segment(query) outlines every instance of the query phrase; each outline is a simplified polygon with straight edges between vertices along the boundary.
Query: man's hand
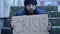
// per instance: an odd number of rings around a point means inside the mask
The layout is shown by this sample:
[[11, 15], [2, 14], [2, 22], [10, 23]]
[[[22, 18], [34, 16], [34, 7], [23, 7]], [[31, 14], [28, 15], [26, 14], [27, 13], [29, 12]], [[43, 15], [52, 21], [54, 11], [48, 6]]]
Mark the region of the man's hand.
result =
[[51, 23], [48, 23], [48, 32], [51, 32]]
[[11, 26], [13, 30], [15, 27], [15, 23], [11, 21]]

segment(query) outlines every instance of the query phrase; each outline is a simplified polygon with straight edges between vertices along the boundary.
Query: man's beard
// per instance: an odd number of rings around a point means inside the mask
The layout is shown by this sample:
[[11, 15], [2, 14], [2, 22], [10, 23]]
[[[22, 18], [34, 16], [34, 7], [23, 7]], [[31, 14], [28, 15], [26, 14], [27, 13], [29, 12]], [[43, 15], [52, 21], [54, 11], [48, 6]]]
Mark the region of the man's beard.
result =
[[32, 9], [29, 10], [30, 13], [34, 13], [34, 10]]

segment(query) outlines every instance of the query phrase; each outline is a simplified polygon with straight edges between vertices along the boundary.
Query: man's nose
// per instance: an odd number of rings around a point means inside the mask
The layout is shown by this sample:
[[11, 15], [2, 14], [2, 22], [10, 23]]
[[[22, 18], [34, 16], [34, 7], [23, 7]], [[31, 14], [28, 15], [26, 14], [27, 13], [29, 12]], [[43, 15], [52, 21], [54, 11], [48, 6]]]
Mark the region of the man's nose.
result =
[[32, 4], [31, 6], [30, 4], [30, 8], [33, 8]]

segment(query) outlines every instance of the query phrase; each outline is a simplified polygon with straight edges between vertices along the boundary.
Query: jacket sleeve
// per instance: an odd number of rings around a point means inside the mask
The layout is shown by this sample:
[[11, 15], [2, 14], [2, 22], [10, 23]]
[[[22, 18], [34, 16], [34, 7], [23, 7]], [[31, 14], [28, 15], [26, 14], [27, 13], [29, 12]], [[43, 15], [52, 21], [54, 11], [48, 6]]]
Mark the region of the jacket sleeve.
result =
[[39, 10], [41, 11], [38, 13], [42, 14], [46, 14], [47, 13], [43, 10]]
[[17, 12], [16, 10], [16, 15], [14, 16], [22, 16], [23, 12], [23, 10], [18, 10]]
[[47, 13], [43, 10], [39, 9], [37, 9], [37, 12], [40, 14], [45, 14]]

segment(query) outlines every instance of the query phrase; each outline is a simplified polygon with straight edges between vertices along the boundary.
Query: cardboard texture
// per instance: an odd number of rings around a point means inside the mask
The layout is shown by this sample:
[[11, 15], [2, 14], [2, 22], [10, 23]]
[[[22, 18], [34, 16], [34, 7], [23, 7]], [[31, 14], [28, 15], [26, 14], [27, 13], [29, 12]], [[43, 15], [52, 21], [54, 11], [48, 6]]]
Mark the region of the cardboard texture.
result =
[[48, 29], [47, 31], [48, 23], [48, 15], [46, 14], [42, 14], [40, 15], [36, 15], [24, 16], [13, 16], [12, 19], [12, 23], [16, 24], [15, 25], [15, 28], [13, 30], [13, 34], [49, 34]]

